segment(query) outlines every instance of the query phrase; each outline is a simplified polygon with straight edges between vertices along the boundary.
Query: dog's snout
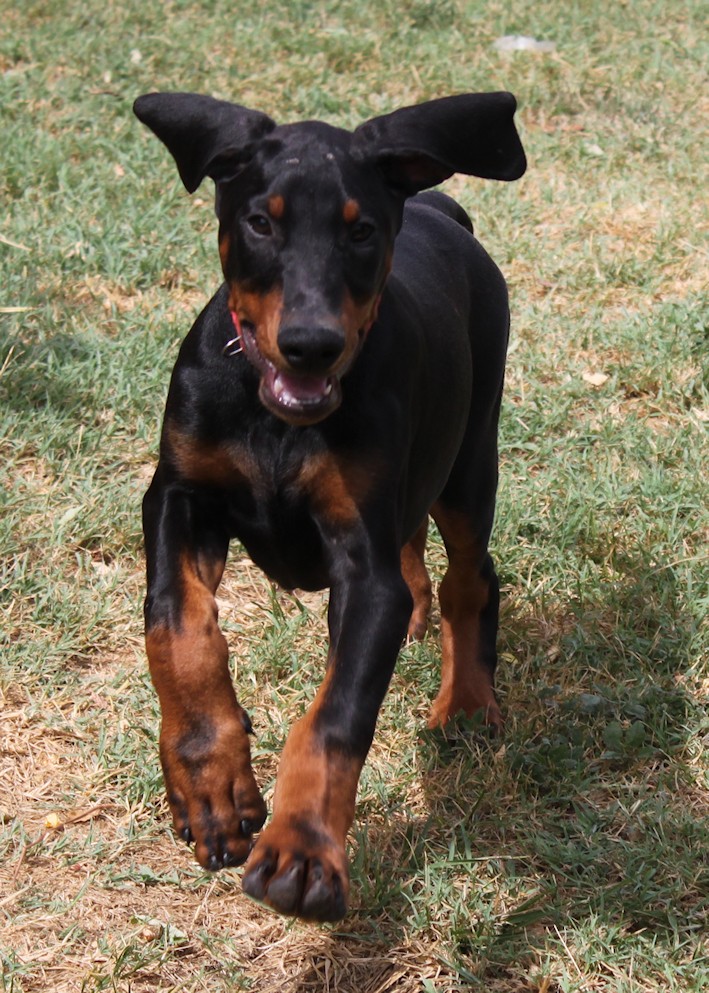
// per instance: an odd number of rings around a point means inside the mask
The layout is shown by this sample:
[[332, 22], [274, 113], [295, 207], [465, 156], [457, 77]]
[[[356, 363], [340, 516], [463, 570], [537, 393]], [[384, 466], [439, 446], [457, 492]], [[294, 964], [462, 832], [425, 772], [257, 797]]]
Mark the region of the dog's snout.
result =
[[278, 335], [278, 346], [282, 355], [293, 369], [310, 373], [325, 372], [333, 366], [344, 350], [345, 344], [345, 337], [343, 332], [335, 328], [322, 326], [313, 327], [293, 325], [281, 329]]

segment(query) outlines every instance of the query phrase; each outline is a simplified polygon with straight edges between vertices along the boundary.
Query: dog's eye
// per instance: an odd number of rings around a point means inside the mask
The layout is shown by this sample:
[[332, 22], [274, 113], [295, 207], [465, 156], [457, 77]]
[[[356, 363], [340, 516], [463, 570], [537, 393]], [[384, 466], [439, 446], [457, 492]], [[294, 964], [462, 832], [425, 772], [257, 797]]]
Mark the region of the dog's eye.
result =
[[374, 232], [375, 228], [371, 223], [365, 222], [360, 222], [354, 225], [350, 233], [350, 237], [353, 242], [360, 243], [364, 242], [369, 239]]
[[255, 214], [247, 217], [247, 224], [254, 233], [260, 236], [269, 236], [272, 232], [272, 227], [268, 218], [262, 214]]

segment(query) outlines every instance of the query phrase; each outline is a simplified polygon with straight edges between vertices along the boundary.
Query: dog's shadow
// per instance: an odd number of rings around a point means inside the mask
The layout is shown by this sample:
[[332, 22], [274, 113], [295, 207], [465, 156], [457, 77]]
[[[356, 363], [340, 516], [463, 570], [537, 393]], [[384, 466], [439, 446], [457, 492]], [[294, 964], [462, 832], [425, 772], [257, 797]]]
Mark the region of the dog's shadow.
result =
[[[445, 731], [422, 732], [417, 748], [416, 817], [396, 802], [355, 822], [352, 869], [354, 908], [344, 925], [317, 947], [292, 987], [294, 993], [326, 988], [350, 991], [408, 989], [419, 969], [415, 959], [405, 957], [413, 935], [425, 931], [426, 903], [435, 892], [422, 881], [440, 871], [454, 888], [467, 871], [472, 888], [478, 878], [492, 895], [496, 884], [486, 865], [499, 866], [499, 884], [521, 894], [536, 894], [481, 938], [464, 934], [463, 917], [455, 934], [443, 935], [440, 950], [464, 967], [489, 957], [523, 959], [572, 920], [595, 919], [600, 930], [642, 931], [669, 945], [679, 929], [691, 934], [702, 914], [696, 876], [689, 878], [692, 850], [699, 860], [705, 829], [685, 790], [672, 788], [686, 760], [689, 737], [699, 720], [699, 704], [678, 679], [680, 667], [690, 657], [697, 630], [683, 614], [680, 596], [671, 577], [636, 573], [622, 592], [624, 610], [619, 614], [619, 590], [559, 617], [506, 609], [501, 624], [501, 685], [508, 721], [503, 737], [493, 738], [478, 722], [461, 720]], [[509, 663], [531, 640], [534, 646], [520, 674]], [[652, 860], [652, 886], [642, 875]], [[338, 985], [323, 983], [325, 967]], [[642, 655], [626, 647], [645, 643]]]

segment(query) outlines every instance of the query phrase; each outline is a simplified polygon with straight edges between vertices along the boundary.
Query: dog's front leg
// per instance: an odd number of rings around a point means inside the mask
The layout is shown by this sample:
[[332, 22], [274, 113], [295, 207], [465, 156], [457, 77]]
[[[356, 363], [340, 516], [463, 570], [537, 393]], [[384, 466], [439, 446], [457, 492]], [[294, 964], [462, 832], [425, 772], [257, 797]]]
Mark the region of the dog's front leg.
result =
[[346, 836], [353, 819], [358, 778], [374, 734], [377, 717], [411, 613], [412, 598], [401, 574], [398, 548], [392, 548], [386, 557], [379, 555], [370, 537], [361, 535], [338, 542], [329, 610], [330, 647], [325, 679], [306, 715], [291, 729], [279, 765], [271, 823], [258, 839], [248, 863], [243, 884], [246, 893], [283, 913], [319, 921], [337, 920], [346, 913], [349, 888], [348, 868], [345, 850]]
[[217, 623], [217, 610], [214, 595], [223, 571], [228, 544], [214, 508], [202, 504], [190, 490], [164, 482], [159, 468], [144, 501], [143, 514], [149, 591], [145, 601], [146, 643], [151, 675], [160, 700], [162, 714], [160, 753], [168, 798], [176, 831], [186, 842], [195, 841], [195, 855], [202, 866], [211, 870], [244, 862], [250, 850], [252, 833], [259, 830], [265, 818], [266, 808], [253, 777], [247, 733], [250, 729], [248, 716], [238, 704], [228, 668], [228, 647]]

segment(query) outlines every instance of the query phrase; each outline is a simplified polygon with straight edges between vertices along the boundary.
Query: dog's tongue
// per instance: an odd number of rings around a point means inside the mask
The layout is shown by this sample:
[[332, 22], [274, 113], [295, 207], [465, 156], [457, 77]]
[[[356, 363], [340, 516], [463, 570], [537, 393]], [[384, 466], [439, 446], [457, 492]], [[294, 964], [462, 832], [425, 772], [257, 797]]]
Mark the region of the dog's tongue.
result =
[[276, 399], [280, 402], [286, 404], [301, 404], [316, 403], [329, 394], [332, 388], [329, 377], [322, 377], [311, 375], [298, 375], [278, 372], [273, 381], [273, 392]]

